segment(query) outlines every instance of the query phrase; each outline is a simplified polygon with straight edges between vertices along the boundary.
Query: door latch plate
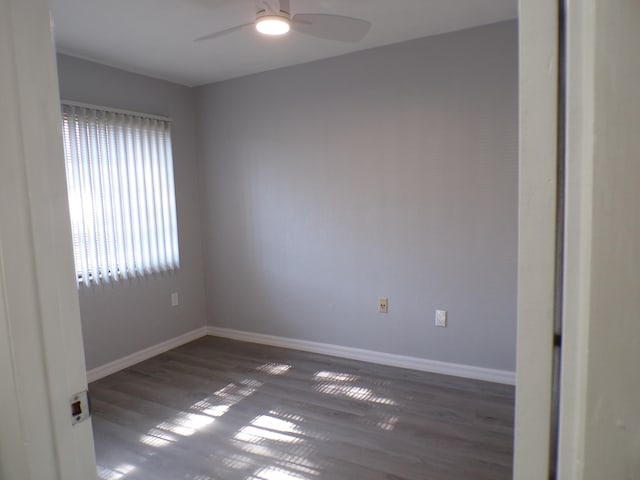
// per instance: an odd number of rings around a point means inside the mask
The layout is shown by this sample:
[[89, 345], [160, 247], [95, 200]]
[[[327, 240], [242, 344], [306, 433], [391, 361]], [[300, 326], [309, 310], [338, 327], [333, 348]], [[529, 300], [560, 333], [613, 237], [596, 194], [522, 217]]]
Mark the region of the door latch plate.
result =
[[72, 419], [72, 425], [75, 425], [84, 421], [91, 416], [88, 392], [86, 389], [85, 391], [79, 392], [73, 395], [70, 400], [70, 408]]

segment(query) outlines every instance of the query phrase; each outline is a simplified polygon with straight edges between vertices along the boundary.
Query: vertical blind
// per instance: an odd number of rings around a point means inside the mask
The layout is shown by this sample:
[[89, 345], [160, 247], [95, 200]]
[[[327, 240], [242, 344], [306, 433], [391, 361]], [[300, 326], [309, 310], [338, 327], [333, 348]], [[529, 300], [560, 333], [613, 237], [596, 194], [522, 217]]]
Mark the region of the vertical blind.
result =
[[62, 108], [65, 161], [74, 255], [78, 284], [91, 285], [173, 270], [179, 268], [179, 255], [170, 128], [168, 119], [63, 103]]

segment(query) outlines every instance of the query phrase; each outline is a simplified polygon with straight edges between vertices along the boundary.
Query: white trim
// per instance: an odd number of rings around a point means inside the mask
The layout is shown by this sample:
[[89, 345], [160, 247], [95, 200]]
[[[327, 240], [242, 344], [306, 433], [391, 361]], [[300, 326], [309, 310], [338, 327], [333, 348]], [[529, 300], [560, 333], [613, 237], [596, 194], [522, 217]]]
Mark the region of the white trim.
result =
[[558, 121], [559, 9], [557, 0], [543, 0], [537, 1], [519, 0], [519, 145], [518, 226], [517, 329], [516, 362], [518, 388], [516, 393], [513, 476], [514, 480], [549, 477], [551, 444], [554, 313], [556, 298], [556, 281], [557, 189]]
[[92, 104], [82, 102], [63, 100], [59, 103], [63, 105], [101, 111], [131, 116], [149, 119], [163, 121], [171, 124], [171, 118], [166, 116], [133, 111]]
[[88, 381], [92, 382], [132, 366], [138, 363], [207, 335], [266, 345], [328, 355], [378, 364], [427, 372], [473, 379], [511, 385], [515, 385], [516, 379], [514, 372], [432, 360], [342, 346], [248, 332], [211, 326], [205, 326], [197, 329], [88, 371], [87, 375]]
[[505, 384], [514, 385], [516, 380], [515, 372], [466, 365], [386, 353], [356, 348], [314, 342], [229, 329], [212, 326], [207, 326], [206, 330], [208, 335], [255, 343], [328, 355], [390, 366], [473, 379]]
[[132, 366], [143, 361], [207, 335], [207, 327], [201, 327], [199, 328], [163, 342], [152, 346], [90, 370], [87, 373], [88, 382], [92, 382]]

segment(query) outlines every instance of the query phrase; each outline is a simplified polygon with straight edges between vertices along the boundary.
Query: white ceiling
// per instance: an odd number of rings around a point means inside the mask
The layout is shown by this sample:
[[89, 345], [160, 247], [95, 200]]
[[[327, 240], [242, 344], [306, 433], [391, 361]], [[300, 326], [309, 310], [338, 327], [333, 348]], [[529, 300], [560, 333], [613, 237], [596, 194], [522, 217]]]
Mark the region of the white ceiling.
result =
[[52, 0], [57, 49], [61, 52], [113, 66], [190, 86], [201, 85], [258, 72], [335, 56], [383, 45], [515, 18], [517, 14], [517, 0], [291, 0], [292, 13], [324, 13], [344, 15], [368, 20], [374, 25], [365, 39], [356, 44], [318, 39], [293, 32], [282, 38], [266, 38], [249, 29], [207, 41], [193, 42], [194, 38], [254, 20], [256, 0]]

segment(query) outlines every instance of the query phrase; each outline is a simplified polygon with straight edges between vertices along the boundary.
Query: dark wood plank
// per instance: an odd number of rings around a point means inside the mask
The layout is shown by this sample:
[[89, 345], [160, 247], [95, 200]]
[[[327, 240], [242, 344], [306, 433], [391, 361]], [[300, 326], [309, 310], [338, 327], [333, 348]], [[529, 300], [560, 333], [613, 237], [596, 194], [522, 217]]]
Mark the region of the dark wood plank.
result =
[[511, 478], [514, 407], [514, 389], [508, 386], [433, 374], [211, 337], [205, 337], [90, 384], [99, 475], [102, 480], [351, 480], [355, 479], [388, 480], [505, 480]]

